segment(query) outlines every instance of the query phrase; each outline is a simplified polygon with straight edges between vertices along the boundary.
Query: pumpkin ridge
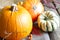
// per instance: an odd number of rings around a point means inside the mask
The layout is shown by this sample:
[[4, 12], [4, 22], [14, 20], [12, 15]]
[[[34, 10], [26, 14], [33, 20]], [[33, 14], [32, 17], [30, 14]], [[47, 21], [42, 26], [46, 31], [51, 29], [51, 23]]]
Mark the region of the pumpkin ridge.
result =
[[[7, 35], [2, 38], [5, 39], [9, 37], [12, 33], [13, 32], [8, 32], [5, 28], [6, 33], [4, 31], [5, 35], [7, 32], [8, 34]], [[8, 17], [6, 27], [8, 30], [8, 24], [9, 26], [8, 22], [9, 24], [9, 19]], [[10, 18], [11, 18], [11, 17], [10, 16]], [[10, 28], [10, 30], [11, 30], [11, 29]], [[11, 33], [11, 34], [10, 35], [10, 33]]]
[[52, 31], [54, 31], [53, 23], [51, 22], [52, 27]]

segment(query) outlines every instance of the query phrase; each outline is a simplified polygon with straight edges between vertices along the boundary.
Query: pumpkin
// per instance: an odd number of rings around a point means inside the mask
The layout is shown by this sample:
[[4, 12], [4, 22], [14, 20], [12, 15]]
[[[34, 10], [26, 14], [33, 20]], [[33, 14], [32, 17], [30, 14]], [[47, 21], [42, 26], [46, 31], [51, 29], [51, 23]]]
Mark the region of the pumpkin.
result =
[[26, 0], [22, 3], [21, 1], [22, 6], [28, 10], [28, 11], [31, 15], [33, 22], [37, 20], [37, 18], [40, 14], [41, 13], [45, 10], [44, 9], [43, 4], [39, 1], [41, 0]]
[[19, 5], [14, 4], [11, 6], [7, 6], [2, 9], [1, 18], [0, 22], [1, 20], [0, 24], [0, 37], [7, 40], [19, 40], [28, 36], [30, 33], [32, 29], [32, 19], [30, 14], [29, 13], [26, 9]]
[[57, 30], [57, 29], [59, 26], [59, 15], [52, 11], [46, 11], [44, 12], [39, 16], [37, 20], [38, 24], [38, 27], [45, 32], [52, 32], [56, 30]]

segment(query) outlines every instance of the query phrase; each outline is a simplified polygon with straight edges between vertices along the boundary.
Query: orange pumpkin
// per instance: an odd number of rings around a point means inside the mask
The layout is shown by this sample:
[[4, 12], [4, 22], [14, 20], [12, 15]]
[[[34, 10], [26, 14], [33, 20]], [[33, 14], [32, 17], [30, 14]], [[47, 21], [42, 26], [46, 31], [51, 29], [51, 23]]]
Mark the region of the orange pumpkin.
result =
[[41, 0], [25, 0], [22, 5], [24, 7], [28, 10], [32, 17], [33, 22], [37, 20], [38, 14], [39, 16], [41, 12], [42, 13], [44, 10], [43, 4], [39, 1]]
[[15, 4], [12, 6], [7, 6], [2, 9], [1, 17], [0, 28], [0, 37], [5, 39], [8, 40], [19, 40], [28, 36], [32, 29], [32, 20], [31, 16], [27, 10], [21, 6], [19, 5], [15, 5]]

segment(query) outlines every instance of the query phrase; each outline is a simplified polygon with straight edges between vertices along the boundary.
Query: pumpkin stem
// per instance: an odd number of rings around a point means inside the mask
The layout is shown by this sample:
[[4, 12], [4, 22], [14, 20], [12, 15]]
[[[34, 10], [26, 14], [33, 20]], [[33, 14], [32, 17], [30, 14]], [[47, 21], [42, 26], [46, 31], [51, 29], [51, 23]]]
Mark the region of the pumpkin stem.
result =
[[18, 2], [18, 5], [23, 5], [23, 2]]
[[10, 10], [13, 11], [14, 6], [11, 6]]
[[18, 9], [16, 4], [12, 4], [11, 8], [9, 9], [13, 12], [14, 12], [18, 10]]

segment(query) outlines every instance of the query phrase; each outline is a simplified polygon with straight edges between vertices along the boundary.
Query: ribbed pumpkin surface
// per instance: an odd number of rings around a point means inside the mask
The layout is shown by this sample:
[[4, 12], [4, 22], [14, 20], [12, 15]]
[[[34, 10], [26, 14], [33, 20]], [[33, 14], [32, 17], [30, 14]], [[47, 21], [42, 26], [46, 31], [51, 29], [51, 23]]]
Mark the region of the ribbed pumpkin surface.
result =
[[32, 29], [32, 19], [30, 15], [22, 6], [18, 5], [17, 4], [17, 9], [19, 9], [13, 12], [10, 10], [11, 6], [7, 6], [2, 9], [1, 19], [0, 26], [0, 37], [1, 37], [7, 40], [18, 40], [26, 37], [27, 36], [28, 36]]

